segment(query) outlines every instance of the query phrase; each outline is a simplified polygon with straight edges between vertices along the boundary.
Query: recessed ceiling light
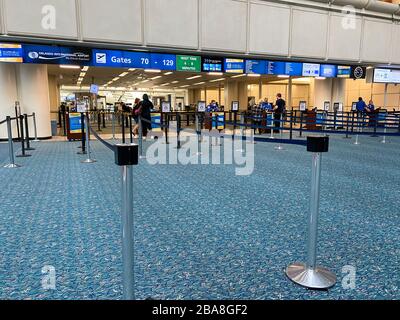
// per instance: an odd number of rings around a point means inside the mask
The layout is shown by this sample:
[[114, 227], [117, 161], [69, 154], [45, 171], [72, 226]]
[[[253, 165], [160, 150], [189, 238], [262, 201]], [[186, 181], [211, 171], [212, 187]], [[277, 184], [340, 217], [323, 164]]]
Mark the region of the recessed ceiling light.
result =
[[159, 85], [161, 86], [166, 86], [170, 84], [171, 83], [165, 83], [163, 84]]
[[201, 85], [207, 83], [205, 82], [200, 82], [198, 83], [193, 84], [195, 85]]
[[121, 77], [116, 77], [111, 81], [118, 81], [120, 78]]
[[162, 76], [157, 76], [150, 79], [154, 80], [158, 79], [163, 77]]
[[325, 77], [317, 77], [315, 79], [320, 80], [324, 80], [327, 78]]
[[133, 68], [129, 68], [128, 71], [135, 71], [137, 69]]
[[170, 83], [175, 84], [179, 83], [179, 81], [178, 81], [174, 81]]
[[168, 72], [163, 75], [170, 75], [174, 73], [172, 72]]
[[157, 69], [145, 69], [144, 72], [149, 73], [161, 73], [161, 70]]
[[118, 76], [120, 77], [124, 77], [130, 73], [126, 72], [123, 72], [125, 73], [122, 73]]
[[80, 66], [72, 65], [60, 65], [60, 68], [65, 69], [81, 69], [81, 68]]
[[262, 75], [258, 74], [247, 74], [248, 77], [259, 77]]
[[291, 76], [285, 75], [279, 75], [276, 77], [281, 78], [288, 78]]
[[184, 86], [180, 86], [180, 88], [185, 88], [190, 86], [188, 85], [182, 85]]
[[246, 76], [246, 74], [242, 74], [238, 75], [232, 76], [232, 78], [237, 78]]
[[143, 80], [142, 83], [146, 83], [150, 81], [151, 80], [145, 79], [147, 80]]
[[209, 82], [217, 82], [225, 80], [225, 78], [222, 78], [218, 79], [212, 80]]
[[203, 77], [200, 75], [196, 75], [198, 76], [194, 76], [187, 78], [185, 79], [187, 80], [191, 80]]

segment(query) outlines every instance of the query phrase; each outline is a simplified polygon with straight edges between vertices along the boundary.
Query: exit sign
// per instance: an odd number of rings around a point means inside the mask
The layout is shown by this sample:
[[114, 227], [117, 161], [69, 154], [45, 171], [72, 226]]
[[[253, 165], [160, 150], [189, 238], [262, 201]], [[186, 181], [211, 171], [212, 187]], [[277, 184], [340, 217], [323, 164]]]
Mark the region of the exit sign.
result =
[[188, 56], [178, 55], [176, 60], [176, 69], [177, 71], [196, 72], [201, 72], [201, 57], [197, 56]]

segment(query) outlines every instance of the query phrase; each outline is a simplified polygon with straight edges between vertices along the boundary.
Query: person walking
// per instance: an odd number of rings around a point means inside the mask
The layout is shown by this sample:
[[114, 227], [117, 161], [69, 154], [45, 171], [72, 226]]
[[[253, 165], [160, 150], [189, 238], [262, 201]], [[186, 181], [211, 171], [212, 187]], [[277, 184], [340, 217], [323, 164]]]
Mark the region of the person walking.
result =
[[151, 122], [151, 110], [155, 109], [153, 104], [150, 100], [148, 95], [144, 93], [142, 102], [140, 102], [140, 115], [142, 120], [142, 124], [143, 136], [147, 137], [148, 132], [151, 131], [152, 127]]

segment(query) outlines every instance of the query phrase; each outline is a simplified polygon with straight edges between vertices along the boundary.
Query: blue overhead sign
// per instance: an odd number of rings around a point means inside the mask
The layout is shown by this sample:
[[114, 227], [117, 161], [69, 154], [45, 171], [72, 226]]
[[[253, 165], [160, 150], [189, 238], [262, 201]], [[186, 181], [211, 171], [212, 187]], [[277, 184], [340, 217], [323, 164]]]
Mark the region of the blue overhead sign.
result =
[[161, 69], [162, 70], [176, 70], [176, 56], [169, 54], [162, 54], [142, 52], [123, 51], [111, 50], [105, 50], [93, 49], [93, 58], [92, 65], [95, 66], [111, 67], [126, 68]]
[[295, 76], [302, 76], [303, 68], [303, 63], [295, 62], [286, 62], [285, 65], [285, 71], [284, 75]]
[[91, 61], [92, 54], [92, 50], [85, 48], [67, 47], [53, 46], [31, 45], [23, 45], [23, 61], [26, 63], [53, 64], [57, 64], [64, 65], [62, 64], [73, 65], [90, 65]]
[[23, 57], [22, 46], [19, 44], [10, 44], [0, 43], [0, 62], [19, 62], [19, 63], [23, 62]]
[[267, 61], [263, 60], [246, 60], [246, 73], [249, 74], [266, 74], [266, 65]]
[[238, 59], [230, 58], [226, 58], [224, 62], [224, 66], [226, 74], [227, 73], [236, 73], [240, 74], [244, 73], [245, 69], [245, 64], [244, 59]]
[[283, 62], [268, 61], [267, 66], [267, 74], [272, 75], [285, 75], [285, 63]]

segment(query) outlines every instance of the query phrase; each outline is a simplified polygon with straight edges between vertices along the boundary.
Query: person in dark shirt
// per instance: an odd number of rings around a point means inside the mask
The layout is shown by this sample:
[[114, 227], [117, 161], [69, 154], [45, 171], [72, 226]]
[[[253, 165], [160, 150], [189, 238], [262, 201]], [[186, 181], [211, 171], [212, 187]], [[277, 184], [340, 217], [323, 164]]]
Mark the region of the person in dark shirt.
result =
[[142, 120], [142, 124], [143, 136], [146, 137], [148, 133], [149, 130], [150, 132], [152, 128], [151, 121], [151, 112], [154, 108], [154, 107], [153, 103], [149, 100], [148, 94], [144, 94], [143, 97], [143, 101], [139, 104], [141, 105], [141, 109], [140, 113]]
[[282, 99], [282, 94], [278, 93], [277, 96], [276, 107], [275, 105], [274, 112], [275, 126], [276, 129], [274, 131], [275, 133], [279, 133], [279, 129], [281, 126], [280, 120], [281, 120], [283, 114], [284, 114], [286, 106], [286, 104], [285, 100]]

